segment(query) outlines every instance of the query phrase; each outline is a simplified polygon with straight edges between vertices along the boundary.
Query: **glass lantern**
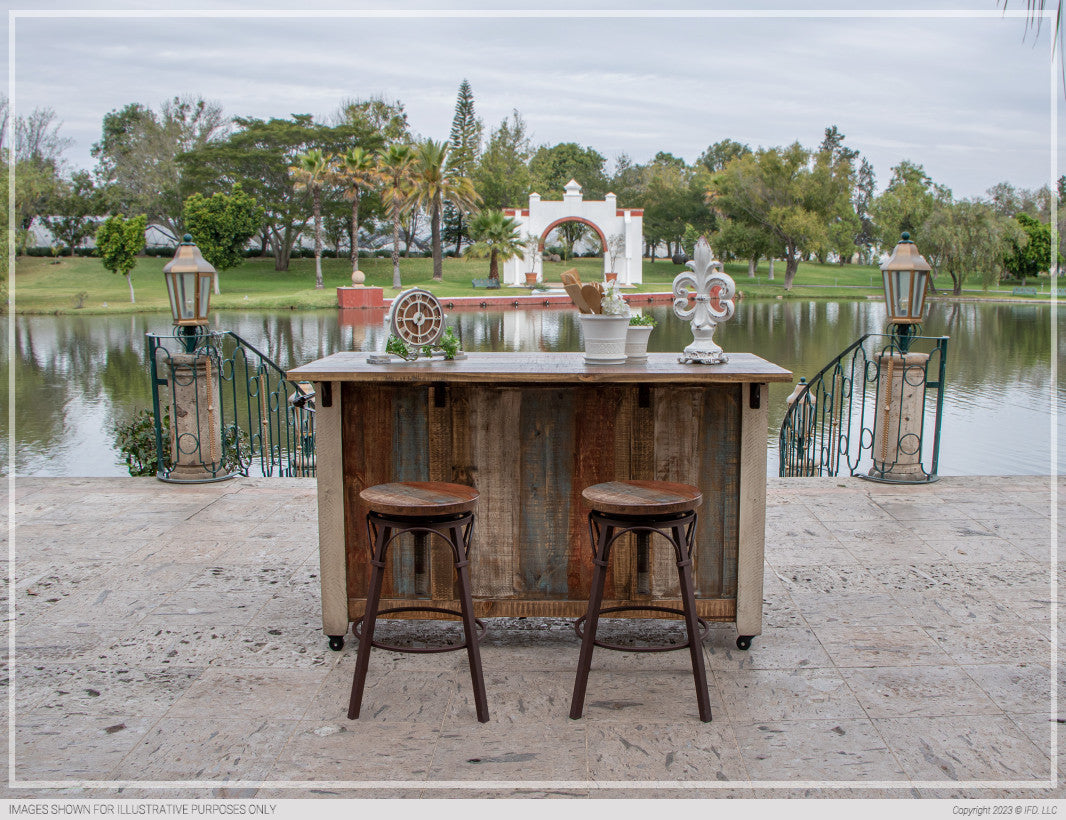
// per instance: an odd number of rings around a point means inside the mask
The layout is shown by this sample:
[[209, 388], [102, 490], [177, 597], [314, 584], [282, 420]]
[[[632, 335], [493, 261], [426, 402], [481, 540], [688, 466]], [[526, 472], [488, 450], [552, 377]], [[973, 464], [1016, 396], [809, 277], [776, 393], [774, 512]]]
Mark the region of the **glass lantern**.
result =
[[186, 234], [174, 257], [164, 268], [164, 272], [174, 325], [180, 328], [194, 328], [207, 325], [211, 292], [216, 271], [212, 265], [205, 260], [189, 234]]
[[901, 240], [896, 246], [890, 259], [881, 267], [887, 312], [887, 324], [892, 325], [908, 325], [919, 324], [922, 320], [925, 304], [925, 298], [930, 279], [931, 266], [918, 252], [908, 233], [903, 231]]

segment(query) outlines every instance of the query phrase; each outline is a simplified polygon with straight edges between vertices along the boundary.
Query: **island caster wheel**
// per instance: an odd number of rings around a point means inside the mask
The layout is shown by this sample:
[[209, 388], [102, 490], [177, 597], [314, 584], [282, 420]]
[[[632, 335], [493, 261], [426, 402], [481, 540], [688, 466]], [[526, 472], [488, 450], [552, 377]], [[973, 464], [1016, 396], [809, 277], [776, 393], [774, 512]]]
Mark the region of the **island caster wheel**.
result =
[[737, 648], [745, 651], [750, 649], [753, 638], [753, 636], [738, 636], [736, 643]]
[[328, 636], [328, 644], [330, 649], [334, 651], [341, 651], [344, 645], [344, 636]]

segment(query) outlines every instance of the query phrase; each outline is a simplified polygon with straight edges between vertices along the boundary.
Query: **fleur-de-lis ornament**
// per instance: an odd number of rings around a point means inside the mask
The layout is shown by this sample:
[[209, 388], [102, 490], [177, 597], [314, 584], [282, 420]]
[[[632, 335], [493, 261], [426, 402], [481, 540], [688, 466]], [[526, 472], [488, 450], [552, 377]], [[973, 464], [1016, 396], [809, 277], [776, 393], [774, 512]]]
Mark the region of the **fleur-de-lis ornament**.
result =
[[[732, 278], [723, 272], [721, 263], [714, 260], [711, 248], [706, 239], [701, 237], [694, 247], [694, 260], [686, 263], [693, 271], [679, 274], [673, 281], [674, 313], [683, 320], [689, 320], [694, 339], [679, 358], [680, 363], [720, 364], [728, 361], [721, 347], [712, 340], [717, 325], [733, 317], [735, 310], [733, 299], [735, 292], [735, 284]], [[695, 297], [694, 304], [690, 304], [690, 296], [694, 291]]]

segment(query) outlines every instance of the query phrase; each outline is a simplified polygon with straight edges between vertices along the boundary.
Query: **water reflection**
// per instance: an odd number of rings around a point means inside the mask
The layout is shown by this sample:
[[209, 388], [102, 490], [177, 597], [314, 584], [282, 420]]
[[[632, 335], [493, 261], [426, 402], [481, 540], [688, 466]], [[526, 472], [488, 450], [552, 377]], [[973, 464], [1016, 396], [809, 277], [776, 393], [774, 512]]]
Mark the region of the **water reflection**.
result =
[[[125, 475], [112, 446], [113, 428], [151, 401], [144, 334], [171, 332], [167, 314], [129, 317], [14, 317], [14, 357], [9, 363], [5, 340], [1, 366], [5, 380], [14, 377], [15, 464], [19, 475]], [[1063, 388], [1053, 397], [1049, 379], [1051, 360], [1051, 310], [1045, 305], [971, 304], [933, 305], [924, 328], [925, 335], [950, 335], [940, 473], [944, 475], [1047, 474], [1052, 469], [1049, 444], [1056, 408], [1065, 405]], [[736, 317], [715, 334], [727, 352], [750, 351], [803, 376], [812, 376], [861, 334], [882, 330], [885, 308], [879, 301], [808, 302], [747, 300], [739, 303]], [[233, 330], [286, 368], [341, 350], [382, 350], [386, 335], [381, 311], [340, 322], [338, 310], [310, 312], [234, 312], [213, 314], [215, 328]], [[450, 311], [449, 320], [469, 351], [580, 350], [580, 332], [573, 310]], [[676, 319], [665, 305], [646, 308], [660, 323], [650, 339], [650, 351], [679, 351], [692, 339], [687, 325]], [[776, 435], [791, 385], [771, 385], [770, 473], [776, 473]], [[0, 417], [0, 454], [7, 465], [7, 391], [3, 392], [5, 411]], [[1055, 355], [1062, 357], [1064, 342], [1057, 341]]]

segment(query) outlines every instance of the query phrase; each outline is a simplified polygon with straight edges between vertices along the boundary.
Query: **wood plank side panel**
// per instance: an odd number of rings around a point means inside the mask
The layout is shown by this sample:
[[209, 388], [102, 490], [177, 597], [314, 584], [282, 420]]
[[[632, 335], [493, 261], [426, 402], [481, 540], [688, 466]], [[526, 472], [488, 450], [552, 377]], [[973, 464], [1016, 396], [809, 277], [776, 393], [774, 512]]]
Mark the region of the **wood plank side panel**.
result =
[[[741, 407], [746, 391], [745, 386], [740, 384], [721, 388], [721, 393], [728, 397], [726, 412], [723, 422], [732, 435], [723, 439], [725, 463], [719, 468], [723, 484], [722, 493], [722, 547], [720, 567], [721, 588], [717, 597], [735, 598], [737, 593], [737, 574], [741, 497]], [[765, 488], [765, 476], [762, 484]]]
[[[614, 471], [613, 480], [639, 480], [645, 477], [642, 472], [647, 471], [647, 478], [651, 479], [651, 460], [652, 444], [647, 433], [652, 427], [638, 427], [636, 417], [639, 390], [634, 386], [623, 386], [615, 413], [614, 460]], [[632, 598], [636, 591], [636, 536], [629, 534], [617, 540], [612, 550], [606, 589], [616, 598]], [[646, 452], [646, 466], [642, 465], [641, 460], [637, 453], [638, 441]]]
[[[654, 416], [654, 468], [656, 480], [699, 485], [699, 463], [700, 429], [702, 423], [704, 388], [670, 386], [651, 390]], [[665, 540], [658, 536], [651, 536], [651, 589], [653, 597], [676, 597], [679, 593], [676, 559], [673, 550]]]
[[[345, 509], [342, 422], [342, 392], [337, 384], [333, 392], [334, 399], [330, 407], [319, 406], [316, 413], [316, 452], [319, 550], [323, 632], [327, 635], [343, 635], [347, 632], [349, 623], [346, 557]], [[325, 392], [321, 384], [315, 384], [316, 395], [322, 396]]]
[[711, 598], [735, 597], [735, 561], [737, 542], [737, 520], [739, 485], [739, 454], [740, 388], [736, 385], [714, 385], [705, 392], [703, 419], [700, 431], [699, 485], [704, 495], [704, 502], [699, 512], [694, 575], [699, 596]]
[[[760, 635], [762, 622], [765, 525], [767, 432], [768, 426], [768, 385], [756, 383], [744, 386], [741, 406], [740, 497], [736, 609], [736, 623], [739, 635]], [[759, 390], [760, 398], [757, 408], [751, 408], [750, 390]]]
[[[383, 459], [391, 457], [391, 481], [428, 481], [429, 475], [428, 387], [420, 385], [400, 385], [390, 389], [392, 447], [381, 450]], [[383, 595], [393, 593], [399, 597], [416, 597], [418, 590], [416, 582], [416, 536], [408, 534], [395, 539], [389, 548], [388, 565]], [[424, 538], [425, 550], [448, 549], [441, 545], [428, 543], [430, 537]]]
[[[362, 489], [392, 480], [392, 436], [391, 389], [376, 386], [345, 384], [342, 393], [342, 427], [344, 446], [343, 456], [346, 517], [345, 527], [348, 562], [348, 589], [351, 596], [365, 597], [369, 579], [369, 546], [367, 542], [366, 525], [367, 505], [357, 496]], [[361, 610], [350, 615], [360, 618]]]
[[[428, 466], [429, 480], [434, 481], [460, 483], [472, 485], [473, 481], [457, 481], [454, 474], [452, 453], [462, 453], [462, 447], [453, 447], [452, 440], [454, 429], [456, 391], [438, 383], [429, 390], [427, 410], [428, 416]], [[435, 601], [456, 599], [454, 559], [450, 549], [437, 540], [430, 548], [430, 597]], [[460, 430], [467, 435], [465, 419], [460, 418]]]
[[[591, 545], [589, 541], [587, 510], [582, 498], [582, 492], [586, 487], [614, 479], [616, 475], [616, 435], [626, 436], [626, 430], [619, 430], [615, 422], [622, 399], [622, 389], [614, 387], [591, 387], [575, 389], [574, 412], [574, 440], [576, 445], [571, 452], [571, 473], [567, 538], [568, 561], [566, 591], [568, 599], [588, 598], [593, 568]], [[614, 580], [609, 574], [605, 584], [605, 594], [609, 597], [614, 594]]]
[[[474, 597], [512, 597], [515, 593], [521, 507], [520, 484], [520, 463], [516, 427], [521, 414], [522, 394], [519, 389], [472, 386], [463, 390], [465, 398], [455, 404], [456, 480], [464, 474], [472, 475], [480, 496], [473, 539], [471, 584]], [[461, 423], [473, 432], [468, 441], [462, 438]]]
[[516, 592], [523, 596], [565, 598], [568, 572], [568, 537], [574, 441], [574, 389], [527, 388], [522, 390], [518, 440], [521, 464], [519, 491], [513, 502], [520, 508], [520, 538]]

